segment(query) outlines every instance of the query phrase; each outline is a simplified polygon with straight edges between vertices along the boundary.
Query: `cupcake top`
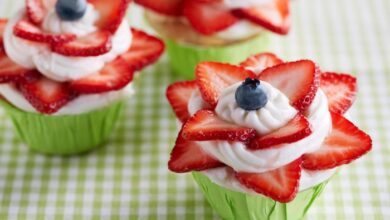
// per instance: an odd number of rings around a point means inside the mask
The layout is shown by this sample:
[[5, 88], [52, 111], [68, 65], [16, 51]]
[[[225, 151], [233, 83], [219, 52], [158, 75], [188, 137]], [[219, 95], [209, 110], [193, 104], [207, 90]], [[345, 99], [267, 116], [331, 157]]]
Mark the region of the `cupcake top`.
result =
[[8, 102], [25, 111], [47, 114], [78, 114], [106, 106], [132, 93], [131, 84], [135, 72], [154, 62], [162, 53], [164, 49], [162, 41], [143, 32], [135, 29], [131, 29], [124, 18], [130, 1], [126, 0], [115, 0], [111, 1], [99, 0], [27, 0], [25, 8], [21, 9], [8, 20], [4, 19], [0, 21], [0, 93]]
[[243, 40], [260, 34], [266, 30], [279, 34], [287, 34], [290, 27], [289, 0], [247, 0], [243, 1], [223, 0], [184, 0], [166, 1], [136, 0], [135, 2], [143, 6], [148, 10], [147, 19], [152, 26], [165, 36], [171, 38], [192, 43], [205, 44], [221, 44], [228, 42]]
[[183, 124], [171, 154], [169, 169], [175, 172], [201, 171], [217, 184], [230, 189], [247, 193], [267, 196], [279, 202], [288, 202], [294, 199], [297, 192], [309, 188], [327, 180], [334, 174], [338, 166], [349, 163], [369, 151], [372, 144], [371, 138], [343, 116], [352, 104], [356, 94], [356, 80], [352, 75], [327, 72], [321, 72], [314, 62], [305, 59], [293, 62], [284, 62], [273, 54], [263, 53], [249, 58], [238, 66], [213, 62], [202, 62], [196, 68], [196, 79], [192, 81], [178, 82], [168, 86], [167, 97], [178, 118]]

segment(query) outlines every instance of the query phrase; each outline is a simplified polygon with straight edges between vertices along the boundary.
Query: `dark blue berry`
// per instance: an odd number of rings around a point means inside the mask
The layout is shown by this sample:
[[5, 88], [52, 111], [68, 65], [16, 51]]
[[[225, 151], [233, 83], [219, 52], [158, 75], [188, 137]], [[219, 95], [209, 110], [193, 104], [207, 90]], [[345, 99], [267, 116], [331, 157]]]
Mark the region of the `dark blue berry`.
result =
[[268, 100], [266, 92], [265, 92], [263, 87], [258, 79], [254, 79], [248, 78], [237, 88], [235, 95], [235, 98], [237, 103], [241, 108], [249, 111], [252, 110], [257, 110], [265, 106]]
[[66, 21], [74, 21], [78, 20], [83, 17], [85, 13], [87, 8], [87, 4], [86, 0], [58, 0], [55, 6], [56, 12], [60, 19]]

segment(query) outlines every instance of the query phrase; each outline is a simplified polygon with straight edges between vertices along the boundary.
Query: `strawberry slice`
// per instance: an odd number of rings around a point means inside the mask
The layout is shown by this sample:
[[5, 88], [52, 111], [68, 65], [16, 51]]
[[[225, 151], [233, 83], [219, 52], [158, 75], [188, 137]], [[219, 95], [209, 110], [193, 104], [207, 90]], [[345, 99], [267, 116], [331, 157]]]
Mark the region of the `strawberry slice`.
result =
[[215, 106], [222, 91], [222, 90], [235, 83], [243, 81], [248, 77], [255, 78], [255, 74], [251, 71], [247, 70], [242, 67], [233, 65], [214, 62], [203, 62], [198, 64], [195, 71], [196, 79], [203, 98], [207, 102], [212, 106]]
[[4, 51], [0, 51], [0, 83], [17, 82], [35, 75], [35, 71], [23, 68], [12, 61], [12, 60], [8, 58]]
[[184, 2], [184, 0], [161, 0], [157, 1], [153, 0], [135, 0], [136, 3], [141, 5], [149, 9], [161, 14], [173, 16], [178, 16], [182, 15], [182, 10]]
[[299, 182], [301, 174], [301, 167], [302, 159], [297, 159], [289, 164], [277, 169], [262, 173], [236, 173], [236, 177], [242, 184], [258, 193], [262, 194], [269, 197], [278, 202], [285, 203], [292, 201], [295, 197], [297, 193], [299, 186]]
[[67, 56], [76, 56], [80, 57], [93, 56], [98, 56], [106, 53], [110, 51], [112, 47], [111, 40], [111, 33], [107, 31], [98, 31], [65, 43], [54, 44], [52, 47], [53, 52]]
[[350, 75], [346, 74], [340, 74], [328, 72], [326, 73], [322, 73], [321, 76], [320, 87], [324, 92], [328, 98], [329, 106], [330, 111], [341, 114], [344, 114], [351, 106], [355, 100], [357, 91], [356, 78]]
[[8, 21], [7, 19], [0, 19], [0, 52], [4, 51], [3, 44], [3, 35], [5, 28], [6, 25]]
[[195, 81], [181, 81], [183, 82], [178, 82], [174, 83], [169, 86], [168, 87], [166, 91], [166, 96], [174, 111], [177, 117], [180, 121], [184, 123], [190, 116], [190, 114], [188, 111], [188, 103], [191, 96], [197, 89], [197, 85]]
[[196, 0], [187, 0], [185, 2], [183, 12], [186, 17], [195, 30], [202, 34], [207, 35], [211, 35], [215, 33], [223, 30], [235, 24], [239, 20], [232, 13], [221, 4], [217, 3], [212, 4], [210, 3], [206, 3]]
[[286, 34], [289, 32], [290, 24], [289, 4], [289, 0], [272, 0], [265, 3], [261, 4], [255, 7], [234, 10], [234, 14], [239, 17], [247, 19], [254, 23], [258, 24], [267, 29], [276, 33], [282, 34]]
[[276, 66], [265, 69], [258, 77], [259, 79], [267, 82], [278, 89], [286, 95], [289, 99], [291, 104], [297, 109], [301, 111], [305, 110], [309, 106], [313, 100], [319, 86], [319, 78], [320, 72], [315, 63], [309, 60], [302, 60], [298, 61], [280, 64]]
[[256, 133], [255, 129], [242, 127], [225, 121], [219, 118], [213, 111], [207, 110], [199, 110], [195, 115], [188, 119], [188, 120], [183, 127], [183, 137], [188, 140], [195, 141], [217, 140], [236, 141], [246, 142], [255, 137]]
[[69, 87], [68, 83], [62, 83], [54, 81], [40, 75], [40, 76], [33, 79], [26, 80], [20, 83], [19, 86], [20, 90], [24, 96], [31, 104], [35, 109], [42, 113], [47, 114], [52, 114], [56, 112], [70, 101], [77, 96]]
[[254, 72], [258, 74], [263, 70], [269, 67], [270, 67], [283, 63], [283, 61], [274, 54], [272, 53], [259, 53], [248, 58], [244, 61], [240, 63], [240, 67], [241, 66]]
[[105, 30], [110, 32], [114, 34], [120, 25], [126, 13], [128, 6], [131, 1], [132, 0], [109, 0], [111, 1], [103, 0], [88, 0], [88, 2], [92, 4], [94, 7], [99, 13], [99, 20], [97, 21], [97, 25], [101, 30]]
[[90, 94], [93, 93], [99, 93], [117, 90], [121, 89], [127, 85], [128, 83], [132, 81], [134, 72], [127, 64], [123, 59], [117, 57], [117, 59], [105, 65], [105, 67], [99, 72], [71, 82], [71, 88], [80, 93]]
[[210, 156], [202, 150], [201, 146], [194, 141], [189, 141], [185, 140], [182, 136], [182, 132], [180, 132], [177, 139], [174, 147], [171, 153], [171, 157], [168, 163], [168, 167], [171, 171], [179, 173], [187, 172], [192, 171], [199, 171], [219, 167], [224, 165], [217, 160]]
[[76, 39], [76, 35], [70, 34], [57, 34], [45, 33], [41, 31], [39, 27], [36, 26], [30, 22], [26, 20], [21, 20], [15, 25], [14, 30], [14, 34], [19, 37], [28, 40], [36, 42], [53, 44], [67, 42], [71, 41], [75, 39]]
[[333, 128], [332, 132], [325, 140], [320, 149], [312, 153], [306, 154], [303, 157], [303, 167], [310, 170], [319, 170], [330, 169], [345, 164], [347, 164], [358, 158], [368, 152], [372, 147], [372, 141], [369, 135], [365, 133], [358, 128], [351, 122], [346, 119], [341, 115], [336, 113], [331, 113]]
[[149, 35], [142, 31], [136, 29], [132, 29], [133, 38], [131, 46], [127, 52], [120, 56], [135, 70], [139, 70], [152, 63], [156, 61], [160, 57], [164, 50], [164, 43], [159, 39], [153, 36]]
[[286, 143], [293, 143], [302, 139], [306, 137], [312, 133], [309, 122], [302, 114], [298, 114], [283, 127], [266, 135], [258, 137], [250, 141], [249, 147], [253, 149], [262, 149], [274, 147], [278, 147], [278, 145]]

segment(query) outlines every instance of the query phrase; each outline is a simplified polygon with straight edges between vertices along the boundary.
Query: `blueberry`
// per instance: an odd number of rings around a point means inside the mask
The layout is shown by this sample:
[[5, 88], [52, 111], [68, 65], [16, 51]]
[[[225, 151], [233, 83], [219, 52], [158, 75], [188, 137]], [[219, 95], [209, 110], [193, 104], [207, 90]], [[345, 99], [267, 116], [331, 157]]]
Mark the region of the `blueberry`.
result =
[[56, 12], [60, 19], [66, 21], [74, 21], [78, 20], [83, 17], [85, 13], [87, 8], [87, 4], [86, 0], [58, 0], [55, 6]]
[[235, 95], [235, 98], [237, 103], [241, 108], [249, 111], [252, 110], [257, 110], [265, 106], [268, 100], [266, 92], [265, 92], [263, 87], [258, 79], [254, 79], [248, 78], [237, 88]]

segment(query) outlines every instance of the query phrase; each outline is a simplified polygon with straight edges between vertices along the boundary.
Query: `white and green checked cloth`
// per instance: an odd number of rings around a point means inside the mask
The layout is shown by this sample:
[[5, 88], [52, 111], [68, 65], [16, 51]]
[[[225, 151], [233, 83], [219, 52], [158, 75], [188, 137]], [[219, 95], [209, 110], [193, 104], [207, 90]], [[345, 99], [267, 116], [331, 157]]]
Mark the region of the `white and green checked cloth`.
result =
[[[85, 155], [66, 158], [60, 157], [48, 157], [29, 151], [13, 132], [11, 122], [0, 109], [0, 219], [170, 219], [218, 219], [189, 175], [181, 175], [170, 173], [166, 165], [177, 131], [175, 119], [164, 95], [166, 86], [174, 80], [164, 59], [148, 70], [135, 83], [137, 92], [135, 97], [128, 101], [126, 112], [113, 133], [107, 146]], [[309, 212], [306, 219], [349, 219], [390, 219], [390, 0], [292, 0], [293, 23], [292, 30], [288, 37], [277, 37], [271, 50], [287, 60], [306, 58], [313, 59], [325, 70], [352, 73], [359, 78], [360, 93], [351, 113], [357, 124], [371, 135], [374, 141], [373, 150], [367, 155], [348, 166], [344, 166], [339, 173], [328, 185], [324, 193]], [[23, 0], [0, 0], [0, 17], [9, 16], [21, 6]], [[129, 19], [138, 26], [144, 26], [140, 12], [136, 8], [130, 11]]]

